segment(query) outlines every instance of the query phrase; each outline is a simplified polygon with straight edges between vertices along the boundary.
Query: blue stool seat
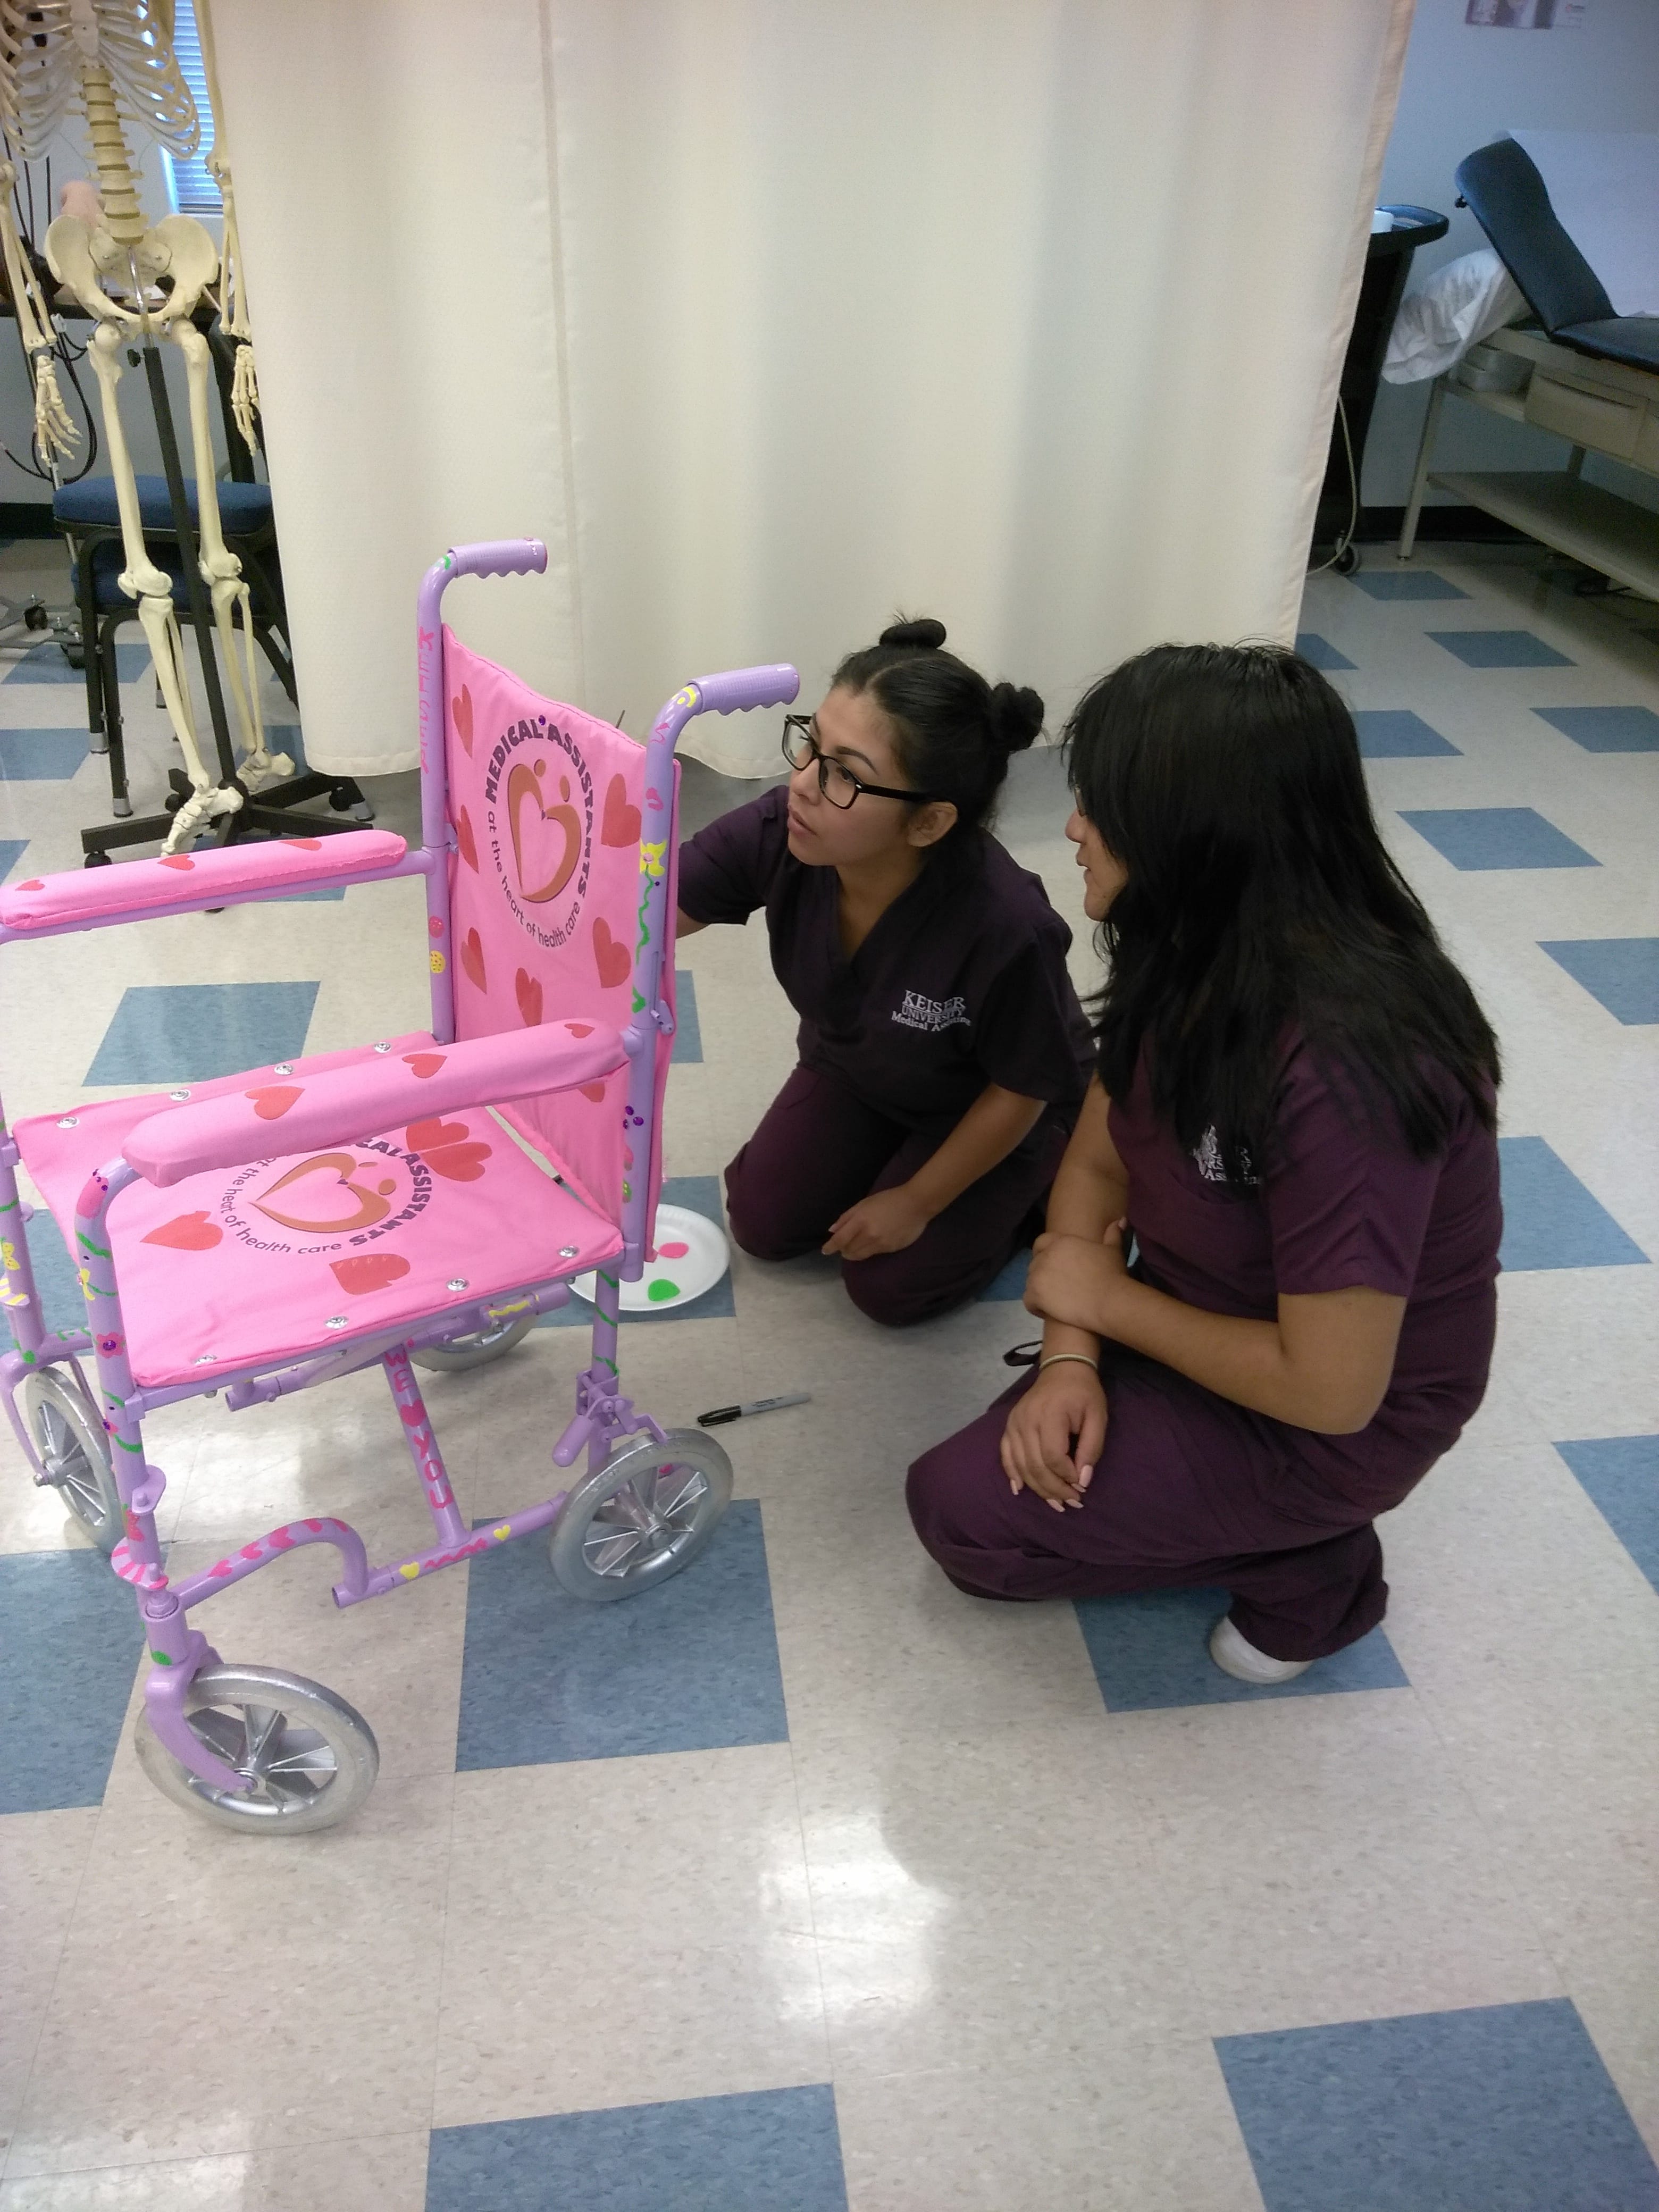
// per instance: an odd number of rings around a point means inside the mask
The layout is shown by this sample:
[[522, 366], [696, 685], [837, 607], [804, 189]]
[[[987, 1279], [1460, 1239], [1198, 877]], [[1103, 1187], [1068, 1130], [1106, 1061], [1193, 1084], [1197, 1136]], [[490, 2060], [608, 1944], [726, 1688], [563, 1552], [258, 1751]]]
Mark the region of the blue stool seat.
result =
[[[106, 477], [88, 477], [55, 492], [52, 505], [53, 520], [62, 524], [119, 527], [119, 515], [113, 480]], [[273, 517], [270, 487], [261, 483], [225, 481], [216, 485], [222, 529], [227, 536], [251, 536], [269, 529]], [[161, 476], [141, 475], [136, 477], [142, 522], [146, 532], [165, 533], [173, 530], [173, 508], [166, 481]], [[197, 487], [192, 478], [185, 483], [188, 507], [192, 524], [198, 520]]]
[[[125, 563], [124, 549], [118, 541], [103, 540], [91, 547], [94, 606], [100, 616], [123, 608], [136, 608], [137, 604], [122, 591], [118, 580]], [[172, 599], [175, 607], [188, 611], [189, 603], [181, 561], [175, 546], [152, 545], [148, 550], [154, 562], [173, 580]], [[71, 565], [71, 589], [78, 600], [80, 586], [79, 562]]]

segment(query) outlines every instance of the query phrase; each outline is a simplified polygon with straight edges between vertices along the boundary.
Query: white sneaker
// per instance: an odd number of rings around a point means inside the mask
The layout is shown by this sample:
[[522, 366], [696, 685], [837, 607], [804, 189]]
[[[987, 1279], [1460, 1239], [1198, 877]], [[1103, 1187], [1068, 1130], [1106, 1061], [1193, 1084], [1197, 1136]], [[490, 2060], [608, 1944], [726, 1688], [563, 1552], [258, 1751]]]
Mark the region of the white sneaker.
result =
[[1243, 1636], [1227, 1614], [1218, 1620], [1208, 1642], [1211, 1656], [1218, 1668], [1235, 1679], [1260, 1686], [1285, 1683], [1301, 1674], [1312, 1662], [1279, 1660], [1259, 1650]]

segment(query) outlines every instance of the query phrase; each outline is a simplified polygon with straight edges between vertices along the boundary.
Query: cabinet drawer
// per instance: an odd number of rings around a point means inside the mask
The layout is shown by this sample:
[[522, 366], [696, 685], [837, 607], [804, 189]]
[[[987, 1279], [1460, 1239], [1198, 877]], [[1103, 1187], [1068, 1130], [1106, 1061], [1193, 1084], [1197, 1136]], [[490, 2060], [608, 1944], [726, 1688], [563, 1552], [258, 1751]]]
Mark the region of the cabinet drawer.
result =
[[1535, 372], [1525, 400], [1526, 420], [1569, 439], [1575, 443], [1620, 459], [1633, 459], [1645, 410], [1640, 402], [1592, 394]]

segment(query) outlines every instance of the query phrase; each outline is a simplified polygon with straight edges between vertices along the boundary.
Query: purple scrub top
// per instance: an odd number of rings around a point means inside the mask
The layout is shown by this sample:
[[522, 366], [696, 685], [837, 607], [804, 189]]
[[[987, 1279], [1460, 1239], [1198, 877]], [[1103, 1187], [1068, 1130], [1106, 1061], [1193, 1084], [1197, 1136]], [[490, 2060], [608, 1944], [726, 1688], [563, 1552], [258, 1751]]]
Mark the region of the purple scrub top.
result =
[[989, 1083], [1063, 1109], [1070, 1122], [1086, 1088], [1094, 1058], [1089, 1028], [1064, 964], [1072, 933], [1049, 904], [1041, 878], [1020, 867], [991, 835], [977, 830], [947, 840], [872, 929], [849, 963], [841, 950], [836, 872], [802, 863], [787, 851], [787, 787], [779, 786], [719, 818], [681, 847], [678, 904], [696, 921], [735, 923], [765, 908], [774, 971], [801, 1019], [798, 1042], [801, 1064], [838, 1075], [866, 1104], [908, 1130], [948, 1133]]
[[1425, 1161], [1413, 1158], [1387, 1105], [1369, 1113], [1352, 1088], [1303, 1043], [1291, 1049], [1277, 1091], [1274, 1151], [1255, 1182], [1241, 1188], [1225, 1182], [1212, 1132], [1189, 1152], [1152, 1111], [1144, 1060], [1127, 1097], [1111, 1103], [1109, 1129], [1130, 1179], [1130, 1218], [1146, 1281], [1188, 1304], [1219, 1314], [1271, 1320], [1279, 1297], [1364, 1286], [1407, 1300], [1393, 1374], [1380, 1409], [1366, 1429], [1349, 1436], [1323, 1436], [1250, 1415], [1289, 1486], [1314, 1473], [1319, 1486], [1370, 1511], [1386, 1510], [1455, 1440], [1484, 1395], [1492, 1346], [1502, 1220], [1497, 1143], [1462, 1085], [1441, 1077], [1451, 1121], [1448, 1145]]

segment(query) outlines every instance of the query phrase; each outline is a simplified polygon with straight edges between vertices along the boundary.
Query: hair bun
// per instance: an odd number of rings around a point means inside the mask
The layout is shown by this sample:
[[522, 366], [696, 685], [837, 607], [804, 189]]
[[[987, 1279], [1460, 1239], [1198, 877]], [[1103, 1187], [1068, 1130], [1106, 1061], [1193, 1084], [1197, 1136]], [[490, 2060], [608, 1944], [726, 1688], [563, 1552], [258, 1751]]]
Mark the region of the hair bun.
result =
[[1024, 750], [1031, 745], [1043, 727], [1045, 707], [1042, 697], [1032, 690], [1001, 681], [991, 689], [991, 707], [993, 726], [998, 744], [1009, 754]]
[[935, 619], [924, 617], [901, 621], [883, 630], [878, 640], [880, 646], [889, 647], [913, 647], [927, 650], [936, 650], [944, 647], [947, 634], [945, 625]]

